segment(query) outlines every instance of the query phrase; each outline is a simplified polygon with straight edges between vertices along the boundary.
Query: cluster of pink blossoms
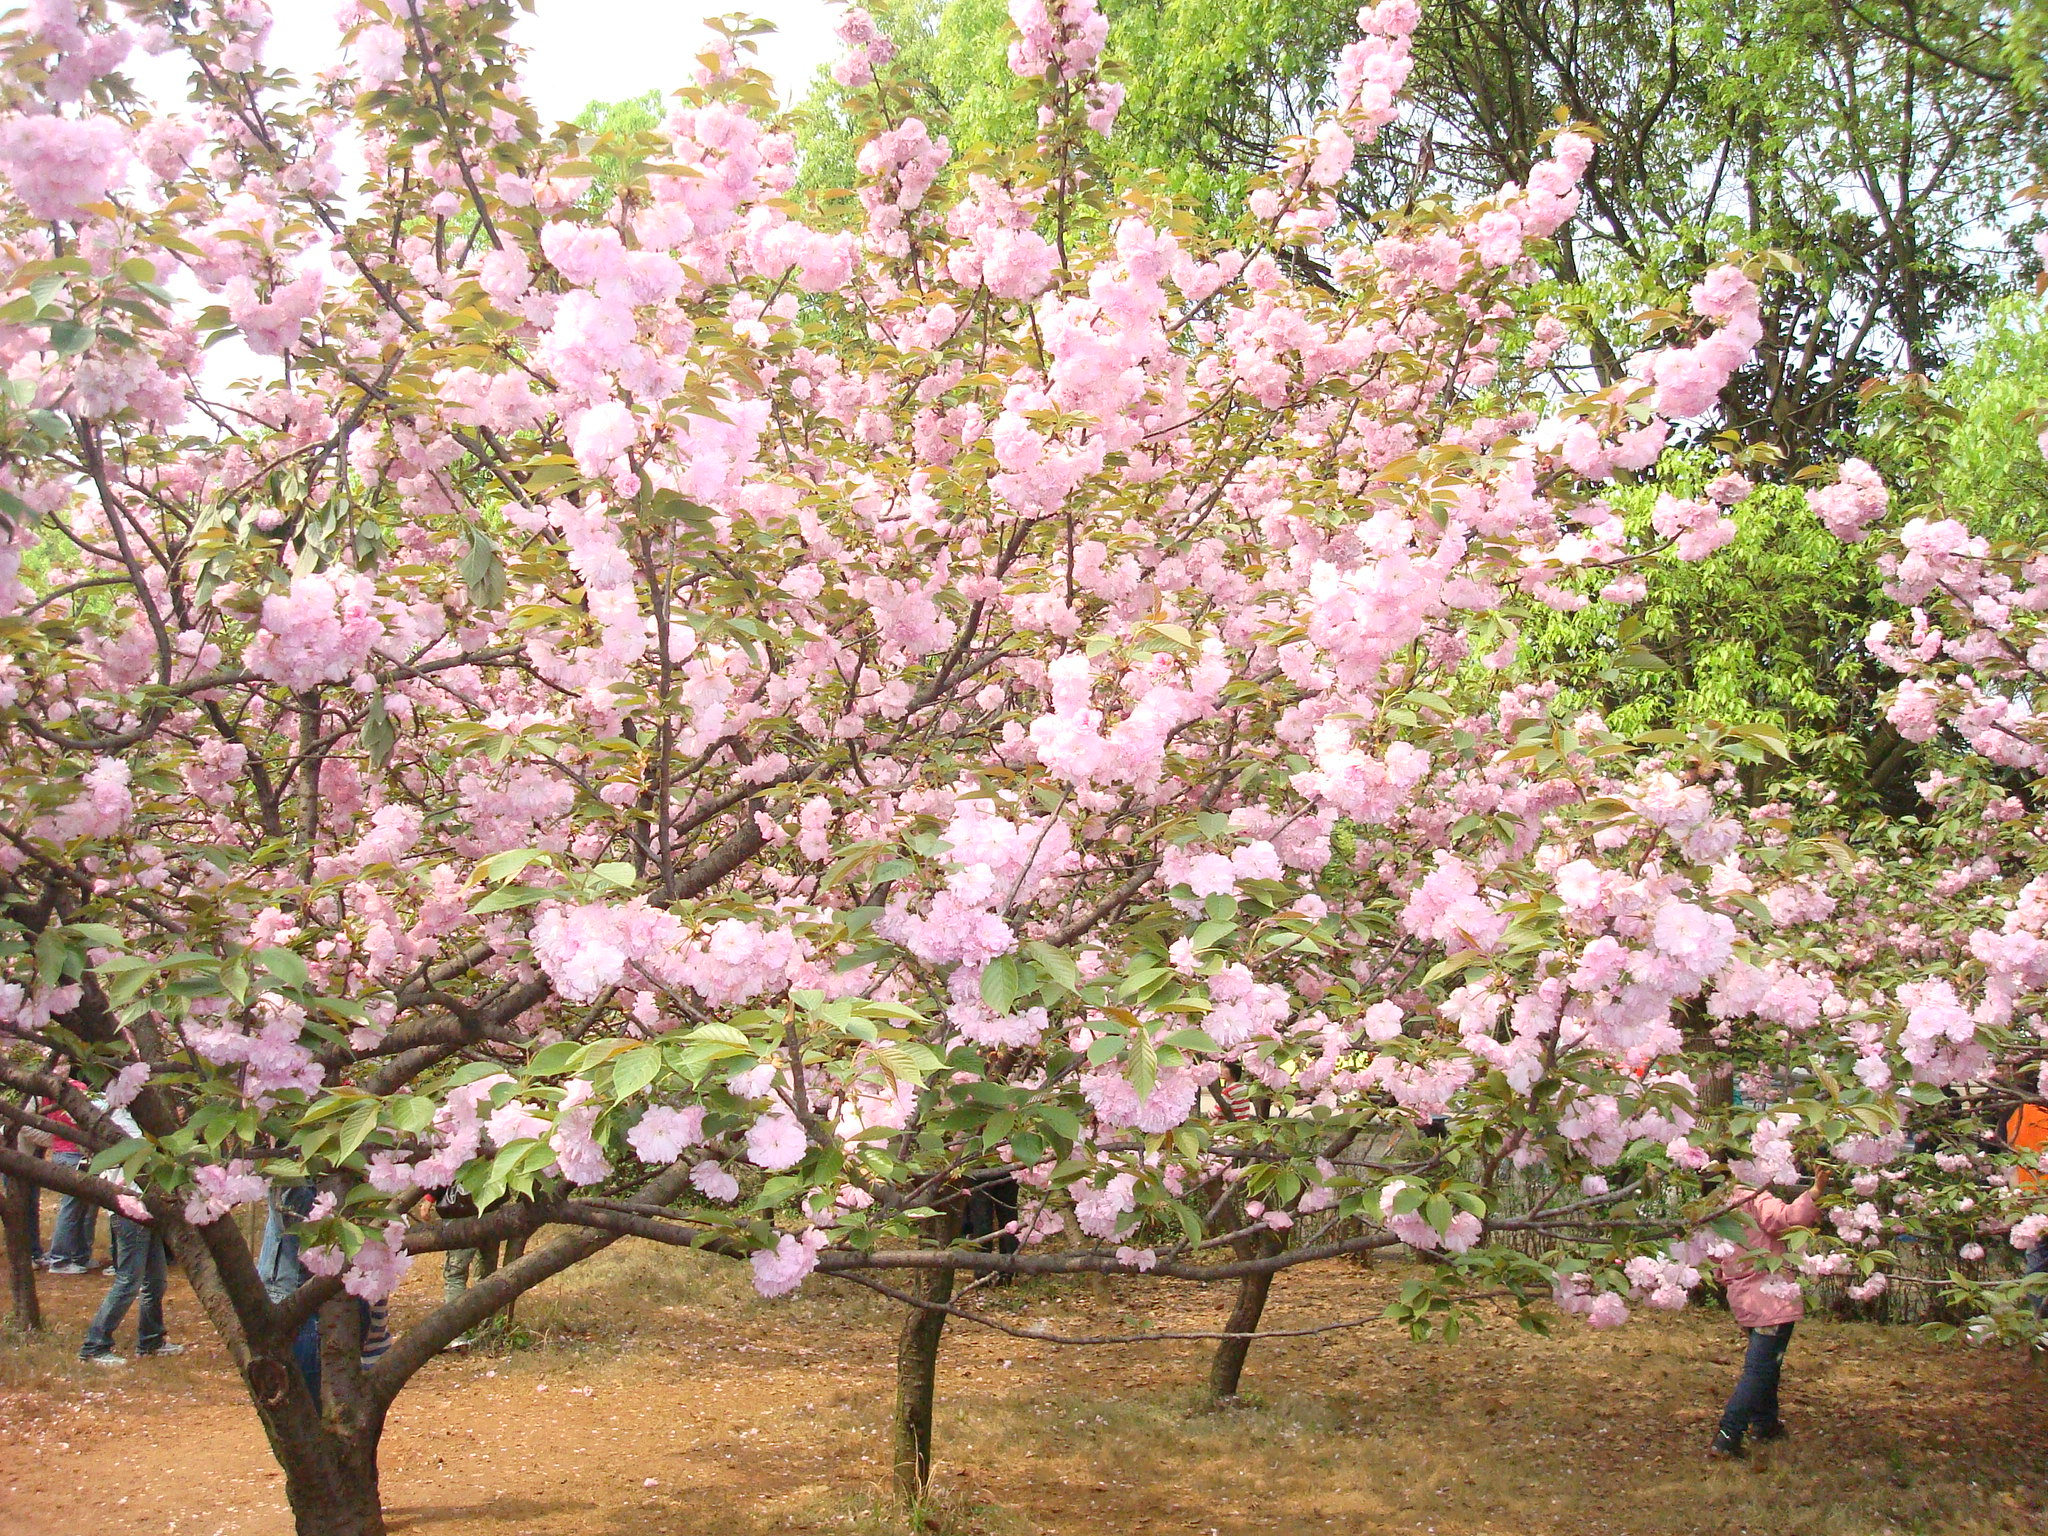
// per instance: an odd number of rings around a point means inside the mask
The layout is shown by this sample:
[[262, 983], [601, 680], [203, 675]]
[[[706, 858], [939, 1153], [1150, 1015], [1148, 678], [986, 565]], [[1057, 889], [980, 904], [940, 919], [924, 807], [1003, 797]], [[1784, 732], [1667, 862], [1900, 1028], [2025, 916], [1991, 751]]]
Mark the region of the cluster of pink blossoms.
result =
[[[1025, 79], [1043, 78], [1052, 83], [1080, 82], [1085, 88], [1085, 120], [1090, 130], [1106, 136], [1112, 129], [1125, 97], [1123, 85], [1092, 78], [1107, 39], [1110, 22], [1097, 8], [1097, 0], [1009, 0], [1008, 15], [1018, 34], [1008, 47], [1008, 64], [1013, 73]], [[1041, 108], [1041, 124], [1047, 121], [1050, 108]]]
[[1763, 333], [1759, 291], [1754, 281], [1734, 266], [1714, 268], [1690, 293], [1693, 313], [1720, 322], [1720, 329], [1689, 346], [1665, 348], [1642, 363], [1642, 382], [1654, 387], [1651, 404], [1660, 415], [1674, 419], [1696, 416], [1712, 405], [1738, 369], [1747, 362]]
[[16, 113], [0, 119], [0, 170], [28, 210], [42, 220], [70, 220], [79, 217], [88, 206], [104, 200], [120, 178], [129, 154], [129, 139], [118, 123], [106, 118], [70, 119], [52, 115], [34, 116]]

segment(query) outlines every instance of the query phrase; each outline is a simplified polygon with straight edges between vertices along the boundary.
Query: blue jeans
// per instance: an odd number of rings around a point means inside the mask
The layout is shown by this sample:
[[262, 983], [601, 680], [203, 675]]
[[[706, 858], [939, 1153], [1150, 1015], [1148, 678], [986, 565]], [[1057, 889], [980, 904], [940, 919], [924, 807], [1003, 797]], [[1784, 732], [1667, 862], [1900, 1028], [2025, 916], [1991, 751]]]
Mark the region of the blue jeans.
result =
[[[75, 1195], [66, 1195], [61, 1200], [49, 1250], [51, 1263], [87, 1266], [91, 1261], [98, 1206]], [[85, 1166], [86, 1159], [83, 1153], [53, 1153], [50, 1160], [58, 1165], [76, 1170]]]
[[80, 1356], [86, 1359], [114, 1353], [114, 1333], [131, 1305], [140, 1294], [138, 1349], [141, 1354], [149, 1354], [167, 1342], [162, 1309], [167, 1280], [167, 1252], [163, 1239], [144, 1225], [117, 1215], [111, 1219], [115, 1275], [106, 1297], [89, 1327]]
[[317, 1406], [321, 1401], [321, 1364], [319, 1342], [319, 1320], [317, 1314], [306, 1319], [295, 1338], [292, 1347], [293, 1360]]
[[1717, 1439], [1733, 1447], [1739, 1447], [1750, 1427], [1774, 1431], [1780, 1424], [1778, 1393], [1782, 1361], [1795, 1325], [1789, 1323], [1748, 1330], [1748, 1343], [1742, 1373], [1723, 1413]]

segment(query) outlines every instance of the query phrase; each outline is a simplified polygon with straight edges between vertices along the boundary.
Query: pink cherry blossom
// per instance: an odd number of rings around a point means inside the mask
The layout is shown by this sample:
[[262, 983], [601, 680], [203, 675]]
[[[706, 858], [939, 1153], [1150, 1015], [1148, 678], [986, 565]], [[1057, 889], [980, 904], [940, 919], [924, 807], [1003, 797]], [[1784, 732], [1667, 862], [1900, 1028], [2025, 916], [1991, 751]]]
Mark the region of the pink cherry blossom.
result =
[[86, 206], [103, 201], [119, 179], [129, 154], [129, 136], [118, 122], [108, 117], [70, 118], [12, 113], [0, 118], [0, 171], [31, 215], [44, 220], [76, 220]]
[[801, 1161], [807, 1150], [807, 1136], [801, 1123], [788, 1111], [778, 1108], [758, 1118], [749, 1129], [745, 1137], [748, 1161], [770, 1171], [780, 1171], [791, 1167]]
[[643, 1163], [674, 1163], [685, 1149], [699, 1144], [703, 1140], [702, 1125], [705, 1111], [702, 1106], [691, 1106], [679, 1109], [667, 1106], [657, 1106], [648, 1110], [627, 1134], [628, 1143]]

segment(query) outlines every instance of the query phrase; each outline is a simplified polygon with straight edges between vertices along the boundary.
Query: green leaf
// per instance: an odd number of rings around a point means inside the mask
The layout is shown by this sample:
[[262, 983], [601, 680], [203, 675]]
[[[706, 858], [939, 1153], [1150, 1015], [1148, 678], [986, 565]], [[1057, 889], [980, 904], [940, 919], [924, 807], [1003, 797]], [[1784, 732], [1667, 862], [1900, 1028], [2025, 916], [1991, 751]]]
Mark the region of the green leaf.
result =
[[103, 976], [102, 986], [110, 1001], [117, 1007], [134, 1000], [157, 972], [157, 967], [149, 962], [137, 960], [133, 957], [120, 957], [132, 963], [114, 969], [109, 963], [98, 967]]
[[747, 1035], [735, 1026], [721, 1022], [712, 1022], [697, 1026], [688, 1032], [684, 1038], [689, 1041], [715, 1042], [750, 1049], [752, 1044]]
[[528, 848], [505, 851], [483, 860], [478, 867], [479, 878], [490, 881], [508, 880], [518, 875], [527, 865], [544, 856], [541, 850]]
[[526, 1069], [526, 1075], [531, 1078], [550, 1076], [567, 1071], [581, 1048], [580, 1041], [558, 1041], [545, 1046], [530, 1059]]
[[402, 1133], [410, 1135], [421, 1135], [431, 1126], [437, 1107], [435, 1098], [431, 1094], [399, 1094], [386, 1102], [385, 1118], [392, 1127]]
[[49, 349], [60, 356], [76, 355], [90, 347], [96, 336], [95, 328], [70, 319], [54, 322], [49, 329]]
[[256, 958], [266, 971], [286, 986], [297, 989], [305, 989], [309, 983], [309, 971], [304, 959], [291, 950], [278, 946], [267, 946], [257, 952]]
[[1127, 1075], [1133, 1090], [1140, 1101], [1147, 1100], [1158, 1082], [1158, 1060], [1156, 1047], [1149, 1033], [1142, 1029], [1132, 1031], [1129, 1037], [1130, 1047]]
[[383, 690], [379, 688], [372, 694], [360, 732], [361, 741], [373, 769], [381, 770], [388, 766], [397, 741], [396, 729], [387, 712]]
[[470, 525], [468, 549], [458, 565], [458, 573], [465, 584], [473, 603], [481, 609], [497, 609], [503, 605], [508, 590], [506, 569], [491, 539], [478, 527]]
[[1041, 1105], [1036, 1110], [1036, 1118], [1048, 1131], [1061, 1141], [1070, 1144], [1078, 1139], [1080, 1132], [1080, 1121], [1077, 1115], [1062, 1107], [1054, 1105]]
[[76, 952], [67, 944], [62, 928], [48, 928], [37, 936], [34, 948], [39, 983], [46, 988], [57, 985], [77, 960]]
[[122, 1140], [93, 1155], [85, 1171], [97, 1177], [117, 1166], [125, 1166], [139, 1155], [148, 1151], [151, 1145], [146, 1139], [131, 1137]]
[[578, 1051], [574, 1060], [574, 1070], [580, 1073], [588, 1073], [590, 1069], [625, 1054], [634, 1048], [633, 1043], [627, 1040], [615, 1037], [608, 1037], [585, 1042]]
[[662, 1067], [662, 1052], [656, 1046], [641, 1046], [618, 1058], [613, 1065], [611, 1091], [614, 1100], [624, 1100], [647, 1086], [659, 1075]]
[[339, 1129], [339, 1141], [332, 1155], [336, 1161], [345, 1160], [358, 1149], [376, 1127], [379, 1118], [380, 1102], [373, 1098], [365, 1098], [351, 1110]]
[[980, 984], [980, 993], [983, 1003], [1000, 1016], [1009, 1014], [1017, 998], [1025, 989], [1025, 981], [1020, 967], [1014, 955], [1002, 955], [989, 962], [983, 971]]
[[716, 514], [710, 509], [688, 500], [673, 490], [661, 489], [655, 491], [651, 499], [652, 508], [659, 515], [685, 522], [706, 531], [711, 530]]
[[561, 895], [556, 889], [521, 885], [510, 885], [488, 894], [472, 905], [469, 910], [474, 914], [480, 915], [534, 904]]
[[1065, 951], [1041, 940], [1031, 940], [1024, 947], [1036, 967], [1050, 982], [1069, 994], [1078, 994], [1080, 980], [1078, 967], [1072, 956]]
[[877, 1042], [865, 1053], [899, 1081], [921, 1083], [934, 1067], [905, 1045], [897, 1042]]

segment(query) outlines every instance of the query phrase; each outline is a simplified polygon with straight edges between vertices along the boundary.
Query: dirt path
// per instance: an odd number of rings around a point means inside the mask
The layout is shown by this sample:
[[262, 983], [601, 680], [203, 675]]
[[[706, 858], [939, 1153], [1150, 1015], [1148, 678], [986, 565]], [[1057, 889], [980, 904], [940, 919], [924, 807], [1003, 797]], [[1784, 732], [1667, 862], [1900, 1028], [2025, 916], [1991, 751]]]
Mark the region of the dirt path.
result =
[[[1905, 1331], [1818, 1323], [1802, 1329], [1789, 1356], [1785, 1408], [1795, 1439], [1734, 1468], [1704, 1465], [1698, 1453], [1737, 1364], [1739, 1336], [1721, 1313], [1655, 1317], [1605, 1335], [1568, 1324], [1551, 1340], [1488, 1323], [1454, 1347], [1415, 1344], [1385, 1325], [1256, 1347], [1246, 1381], [1250, 1403], [1227, 1413], [1193, 1412], [1204, 1346], [1172, 1344], [1069, 1350], [956, 1327], [943, 1356], [935, 1486], [950, 1530], [991, 1536], [1429, 1531], [1447, 1536], [1865, 1535], [2048, 1532], [2048, 1373], [2012, 1355], [1938, 1348]], [[821, 1285], [792, 1305], [759, 1303], [727, 1266], [634, 1244], [564, 1278], [525, 1304], [538, 1344], [506, 1355], [443, 1357], [402, 1396], [385, 1439], [384, 1487], [394, 1529], [444, 1536], [747, 1536], [774, 1531], [891, 1532], [884, 1437], [895, 1312], [871, 1297]], [[104, 1281], [59, 1278], [44, 1288], [62, 1345], [0, 1348], [0, 1536], [286, 1536], [281, 1480], [229, 1368], [181, 1285], [174, 1284], [170, 1329], [192, 1352], [110, 1373], [68, 1361]], [[1170, 1326], [1214, 1327], [1224, 1297], [1105, 1285], [1075, 1296], [1020, 1288], [993, 1301], [1018, 1322], [1085, 1331], [1117, 1331], [1144, 1313]], [[1276, 1285], [1269, 1327], [1376, 1313], [1403, 1275], [1330, 1266]], [[400, 1320], [433, 1297], [424, 1264], [400, 1296]]]

